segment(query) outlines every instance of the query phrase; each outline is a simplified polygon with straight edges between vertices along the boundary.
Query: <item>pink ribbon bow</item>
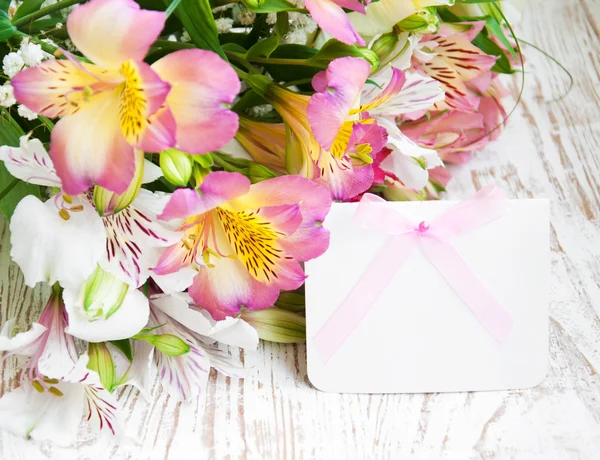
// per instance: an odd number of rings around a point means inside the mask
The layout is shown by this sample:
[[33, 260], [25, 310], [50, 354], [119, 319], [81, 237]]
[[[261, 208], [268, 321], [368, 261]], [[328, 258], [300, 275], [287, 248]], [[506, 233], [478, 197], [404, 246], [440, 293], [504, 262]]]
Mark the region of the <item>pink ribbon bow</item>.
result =
[[353, 219], [365, 229], [380, 231], [392, 235], [390, 240], [378, 253], [352, 291], [315, 336], [314, 342], [326, 364], [339, 348], [362, 321], [414, 250], [418, 248], [421, 252], [439, 272], [471, 311], [501, 345], [507, 338], [513, 324], [511, 316], [481, 283], [450, 242], [453, 238], [486, 225], [500, 217], [507, 211], [508, 201], [503, 191], [494, 186], [487, 186], [468, 199], [447, 211], [429, 223], [425, 221], [418, 223], [413, 222], [388, 206], [386, 201], [374, 195], [364, 194]]

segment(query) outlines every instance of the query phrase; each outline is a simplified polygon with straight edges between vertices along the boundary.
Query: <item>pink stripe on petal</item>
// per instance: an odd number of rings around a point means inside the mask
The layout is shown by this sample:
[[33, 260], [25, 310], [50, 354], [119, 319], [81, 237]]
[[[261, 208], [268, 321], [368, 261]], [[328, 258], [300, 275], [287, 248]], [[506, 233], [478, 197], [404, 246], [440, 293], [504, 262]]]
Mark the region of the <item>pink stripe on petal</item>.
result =
[[185, 189], [179, 189], [174, 192], [162, 213], [158, 218], [162, 220], [169, 220], [202, 214], [244, 194], [250, 189], [250, 183], [249, 179], [239, 173], [221, 172], [212, 172], [207, 176], [197, 190]]
[[365, 46], [365, 42], [359, 34], [355, 30], [349, 18], [340, 5], [341, 0], [305, 0], [305, 5], [313, 18], [321, 28], [338, 40], [349, 45], [357, 44], [361, 46]]
[[117, 193], [124, 193], [134, 176], [135, 166], [134, 148], [127, 143], [120, 129], [118, 113], [118, 94], [111, 92], [97, 95], [87, 108], [77, 113], [59, 120], [52, 132], [50, 155], [63, 185], [63, 192], [74, 195], [84, 191], [95, 183]]
[[195, 49], [189, 49], [171, 53], [153, 64], [152, 68], [162, 79], [171, 83], [172, 89], [167, 99], [167, 103], [177, 122], [177, 142], [180, 149], [191, 154], [200, 154], [223, 147], [234, 137], [238, 127], [238, 115], [224, 107], [232, 103], [240, 89], [240, 82], [233, 68], [216, 54], [210, 51]]
[[70, 37], [77, 48], [87, 57], [97, 64], [116, 69], [127, 60], [142, 61], [146, 55], [152, 43], [158, 38], [166, 20], [165, 12], [144, 10], [133, 0], [92, 0], [87, 3], [76, 7], [67, 19], [67, 29]]

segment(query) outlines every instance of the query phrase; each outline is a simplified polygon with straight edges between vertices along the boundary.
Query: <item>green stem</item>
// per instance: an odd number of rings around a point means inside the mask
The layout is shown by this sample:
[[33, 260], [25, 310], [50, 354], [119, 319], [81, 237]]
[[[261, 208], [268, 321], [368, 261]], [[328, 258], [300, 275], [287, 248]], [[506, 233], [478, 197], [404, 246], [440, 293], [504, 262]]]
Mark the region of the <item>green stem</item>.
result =
[[19, 179], [15, 178], [0, 192], [0, 201], [5, 198], [8, 194], [20, 181]]
[[[63, 53], [60, 48], [56, 47], [45, 42], [33, 36], [18, 31], [13, 35], [22, 39], [27, 38], [32, 42], [40, 45], [43, 51], [47, 53], [52, 54], [56, 58], [60, 58], [65, 57]], [[82, 62], [91, 63], [87, 58], [73, 55], [76, 59]]]
[[35, 12], [29, 14], [13, 22], [14, 27], [20, 27], [28, 24], [38, 19], [46, 16], [50, 14], [72, 6], [81, 2], [81, 0], [62, 0], [52, 5], [50, 5]]
[[179, 5], [181, 2], [181, 0], [172, 0], [165, 12], [166, 12], [166, 17], [168, 18], [175, 10]]
[[227, 57], [240, 61], [243, 60], [249, 61], [255, 63], [263, 64], [282, 65], [314, 66], [320, 67], [319, 65], [314, 63], [309, 59], [293, 59], [273, 58], [251, 57], [247, 58], [244, 54], [232, 51], [224, 50]]

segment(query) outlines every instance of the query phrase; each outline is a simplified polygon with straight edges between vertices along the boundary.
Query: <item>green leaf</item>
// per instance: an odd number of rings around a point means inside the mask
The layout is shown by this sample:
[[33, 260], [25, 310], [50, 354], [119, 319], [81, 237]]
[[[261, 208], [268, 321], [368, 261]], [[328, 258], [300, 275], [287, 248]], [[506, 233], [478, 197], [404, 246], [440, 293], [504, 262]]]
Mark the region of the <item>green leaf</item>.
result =
[[45, 0], [24, 0], [17, 10], [12, 20], [15, 21], [31, 13], [38, 11], [41, 7]]
[[498, 56], [498, 59], [495, 64], [491, 69], [494, 72], [508, 74], [512, 74], [515, 72], [512, 67], [510, 62], [505, 53], [499, 46], [488, 38], [485, 32], [481, 32], [473, 41], [473, 44], [483, 51], [485, 54]]
[[12, 25], [10, 20], [8, 16], [8, 12], [10, 5], [10, 0], [0, 0], [0, 42], [4, 41], [13, 36], [17, 29]]
[[110, 343], [120, 350], [127, 359], [131, 362], [133, 361], [133, 352], [131, 342], [129, 339], [124, 339], [122, 340], [111, 341], [108, 343]]
[[220, 55], [222, 58], [226, 59], [225, 55], [219, 42], [218, 33], [210, 5], [209, 0], [182, 0], [176, 9], [175, 14], [180, 20], [194, 43], [200, 48], [213, 51]]
[[274, 13], [284, 11], [293, 11], [302, 12], [303, 10], [285, 0], [242, 0], [242, 3], [250, 10], [256, 13]]
[[[41, 199], [40, 189], [38, 185], [29, 184], [19, 180], [17, 184], [0, 200], [0, 211], [8, 221], [21, 199], [28, 195], [34, 195]], [[5, 108], [0, 108], [0, 146], [4, 145], [15, 146], [19, 146], [19, 137], [25, 134], [20, 127]], [[2, 162], [0, 162], [0, 193], [8, 187], [15, 179], [8, 171]]]
[[317, 66], [327, 67], [330, 62], [335, 59], [348, 56], [363, 58], [365, 57], [357, 46], [344, 44], [334, 39], [329, 39], [311, 59], [311, 63]]
[[260, 57], [269, 58], [272, 53], [276, 50], [280, 43], [280, 37], [276, 35], [265, 39], [258, 42], [249, 49], [245, 56], [247, 59]]

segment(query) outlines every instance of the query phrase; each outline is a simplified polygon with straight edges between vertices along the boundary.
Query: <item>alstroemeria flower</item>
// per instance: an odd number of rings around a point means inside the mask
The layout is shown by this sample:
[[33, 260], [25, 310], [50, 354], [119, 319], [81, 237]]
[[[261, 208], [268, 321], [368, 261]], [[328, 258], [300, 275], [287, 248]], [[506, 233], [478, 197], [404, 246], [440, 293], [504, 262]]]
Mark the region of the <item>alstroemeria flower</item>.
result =
[[226, 144], [233, 136], [237, 128], [237, 116], [223, 106], [232, 102], [239, 89], [239, 81], [233, 69], [213, 52], [201, 50], [184, 50], [170, 54], [150, 66], [142, 61], [162, 30], [166, 19], [165, 12], [143, 10], [132, 0], [92, 0], [73, 9], [67, 20], [67, 29], [73, 44], [95, 64], [80, 63], [72, 56], [65, 52], [69, 59], [48, 61], [19, 73], [12, 80], [16, 99], [33, 111], [52, 118], [62, 117], [52, 131], [50, 153], [65, 192], [74, 196], [95, 184], [117, 193], [124, 193], [135, 173], [135, 148], [152, 153], [176, 146], [191, 153], [205, 153]]
[[377, 35], [386, 33], [391, 31], [397, 23], [414, 14], [421, 9], [432, 6], [453, 5], [455, 0], [380, 0], [377, 2], [369, 5], [366, 9], [365, 14], [350, 13], [349, 16], [355, 30], [364, 37], [373, 37]]
[[[314, 136], [308, 118], [309, 96], [299, 94], [260, 77], [252, 76], [250, 81], [254, 88], [258, 91], [272, 104], [283, 119], [286, 130], [286, 144], [271, 150], [280, 152], [285, 149], [284, 163], [289, 174], [297, 174], [312, 180], [322, 185], [328, 189], [333, 199], [342, 201], [350, 199], [367, 190], [373, 184], [373, 170], [370, 164], [366, 163], [354, 164], [349, 155], [345, 154], [339, 158], [334, 157], [331, 152], [321, 147]], [[263, 142], [273, 142], [273, 137], [268, 135]], [[260, 131], [254, 133], [260, 136]]]
[[197, 274], [188, 290], [196, 305], [209, 311], [215, 320], [237, 315], [242, 306], [252, 309], [262, 309], [272, 306], [281, 290], [294, 290], [303, 284], [305, 276], [300, 263], [323, 254], [328, 244], [328, 233], [321, 225], [332, 203], [325, 189], [299, 176], [283, 176], [251, 185], [247, 178], [237, 173], [215, 172], [208, 175], [196, 190], [186, 189], [176, 190], [159, 218], [166, 220], [185, 219], [179, 230], [184, 232], [183, 240], [165, 250], [154, 271], [159, 274], [174, 273], [185, 267], [195, 267]]
[[[365, 5], [358, 0], [305, 0], [305, 5], [312, 17], [323, 30], [338, 40], [349, 45], [357, 44], [361, 46], [365, 46], [365, 41], [355, 30], [348, 16], [342, 8], [350, 9], [364, 15], [366, 12]], [[369, 4], [371, 0], [367, 0], [363, 3]]]
[[414, 74], [406, 74], [397, 68], [389, 67], [373, 76], [373, 82], [367, 83], [371, 69], [365, 60], [349, 57], [332, 61], [327, 70], [316, 75], [312, 83], [317, 93], [312, 96], [308, 109], [309, 120], [315, 136], [323, 147], [331, 150], [336, 158], [345, 154], [354, 128], [360, 124], [376, 123], [388, 132], [388, 146], [393, 152], [381, 167], [388, 168], [409, 187], [419, 189], [427, 184], [427, 169], [442, 165], [435, 151], [420, 148], [403, 135], [396, 125], [396, 118], [408, 113], [422, 111], [432, 108], [437, 101], [443, 100], [444, 94], [438, 82], [428, 77]]
[[35, 112], [52, 118], [62, 117], [53, 130], [50, 153], [66, 194], [78, 194], [94, 183], [118, 193], [124, 192], [133, 177], [135, 168], [134, 147], [143, 147], [148, 136], [152, 134], [147, 121], [164, 103], [170, 88], [143, 60], [153, 42], [158, 38], [166, 19], [165, 12], [143, 10], [132, 0], [92, 0], [73, 9], [67, 20], [67, 30], [74, 45], [95, 64], [78, 63], [73, 57], [69, 60], [50, 60], [17, 74], [12, 81], [16, 99]]
[[102, 387], [98, 375], [87, 368], [88, 356], [83, 354], [68, 374], [59, 379], [44, 378], [34, 386], [24, 382], [20, 387], [4, 394], [0, 400], [0, 429], [6, 430], [23, 437], [51, 441], [61, 446], [68, 446], [75, 441], [82, 418], [91, 423], [94, 429], [104, 434], [120, 437], [122, 433], [122, 423], [116, 397]]

